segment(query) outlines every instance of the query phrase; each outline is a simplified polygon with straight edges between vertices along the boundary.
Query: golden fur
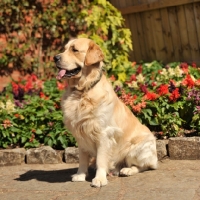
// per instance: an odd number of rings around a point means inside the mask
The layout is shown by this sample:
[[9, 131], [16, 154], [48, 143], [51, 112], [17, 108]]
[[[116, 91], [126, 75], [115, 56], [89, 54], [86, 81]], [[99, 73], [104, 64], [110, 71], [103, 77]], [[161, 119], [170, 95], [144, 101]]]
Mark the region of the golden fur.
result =
[[102, 72], [103, 60], [103, 55], [101, 49], [91, 40], [84, 38], [72, 40], [65, 46], [65, 51], [57, 56], [55, 60], [57, 66], [60, 70], [58, 77], [60, 79], [66, 76], [65, 71], [70, 76], [70, 70], [77, 69], [77, 73], [66, 79], [69, 85], [62, 99], [62, 108], [64, 115], [64, 122], [66, 126], [72, 133], [77, 140], [79, 151], [79, 168], [77, 173], [73, 176], [72, 181], [84, 181], [87, 174], [90, 156], [96, 157], [96, 175], [91, 185], [95, 187], [100, 187], [107, 184], [107, 174], [110, 170], [117, 174], [125, 176], [129, 176], [145, 170], [157, 168], [157, 160], [156, 143], [155, 138], [148, 128], [140, 123], [139, 121], [125, 105], [117, 97], [111, 85], [107, 80], [105, 76]]

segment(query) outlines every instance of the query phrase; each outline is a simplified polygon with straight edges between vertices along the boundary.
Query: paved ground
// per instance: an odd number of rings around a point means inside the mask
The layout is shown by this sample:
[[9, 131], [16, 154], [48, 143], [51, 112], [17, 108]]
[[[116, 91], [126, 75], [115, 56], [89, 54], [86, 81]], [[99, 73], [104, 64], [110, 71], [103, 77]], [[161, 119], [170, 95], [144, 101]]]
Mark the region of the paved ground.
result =
[[144, 172], [131, 177], [108, 177], [109, 183], [107, 186], [100, 188], [94, 188], [90, 187], [90, 182], [94, 175], [94, 171], [91, 171], [91, 175], [86, 182], [71, 182], [71, 175], [77, 171], [77, 164], [33, 165], [25, 165], [18, 166], [0, 167], [0, 200], [78, 200], [200, 200], [200, 160], [196, 161], [182, 161], [164, 160], [159, 163], [159, 169], [157, 170]]

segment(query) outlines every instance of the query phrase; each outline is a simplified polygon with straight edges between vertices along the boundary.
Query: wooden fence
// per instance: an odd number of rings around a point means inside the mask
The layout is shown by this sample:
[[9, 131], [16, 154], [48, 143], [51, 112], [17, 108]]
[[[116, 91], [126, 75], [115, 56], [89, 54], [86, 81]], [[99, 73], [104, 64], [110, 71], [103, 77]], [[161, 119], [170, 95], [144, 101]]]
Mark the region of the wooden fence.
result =
[[113, 5], [120, 10], [125, 19], [125, 24], [131, 31], [134, 51], [131, 53], [130, 57], [132, 61], [146, 61], [159, 60], [167, 63], [176, 61], [195, 62], [200, 66], [200, 0], [109, 0]]

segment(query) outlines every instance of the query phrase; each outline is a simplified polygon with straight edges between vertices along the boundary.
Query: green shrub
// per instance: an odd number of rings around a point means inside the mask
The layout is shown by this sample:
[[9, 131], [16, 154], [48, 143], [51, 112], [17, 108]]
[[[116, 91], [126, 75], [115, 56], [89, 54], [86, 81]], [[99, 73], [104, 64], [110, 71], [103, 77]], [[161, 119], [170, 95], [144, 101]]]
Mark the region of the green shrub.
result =
[[97, 0], [93, 1], [85, 0], [76, 0], [74, 1], [68, 0], [63, 1], [59, 0], [21, 0], [17, 1], [9, 0], [4, 0], [0, 2], [0, 8], [2, 12], [0, 19], [0, 75], [9, 74], [15, 69], [28, 73], [34, 72], [36, 74], [41, 77], [47, 77], [54, 73], [55, 69], [53, 61], [53, 56], [62, 51], [65, 43], [72, 37], [82, 36], [89, 37], [96, 41], [102, 48], [106, 56], [106, 67], [109, 73], [114, 73], [119, 80], [124, 81], [126, 78], [126, 71], [130, 66], [131, 64], [128, 60], [128, 54], [132, 47], [129, 30], [124, 28], [124, 21], [119, 11], [115, 8], [106, 0]]
[[106, 65], [105, 65], [109, 75], [115, 75], [116, 79], [122, 82], [126, 81], [126, 76], [127, 72], [131, 66], [131, 62], [129, 62], [128, 57], [129, 53], [132, 48], [131, 33], [129, 29], [124, 28], [124, 20], [120, 12], [106, 0], [95, 0], [86, 8], [81, 11], [80, 16], [85, 19], [87, 25], [87, 29], [86, 29], [84, 34], [79, 35], [79, 37], [88, 37], [92, 39], [97, 42], [100, 46], [104, 53], [105, 57], [105, 61]]
[[57, 149], [60, 149], [77, 144], [71, 134], [66, 130], [63, 123], [63, 119], [60, 106], [61, 95], [64, 85], [58, 82], [54, 79], [48, 80], [44, 82], [38, 79], [34, 75], [26, 77], [28, 78], [18, 83], [14, 82], [3, 93], [0, 97], [0, 111], [1, 115], [0, 122], [0, 146], [5, 148], [9, 146], [15, 147], [16, 146], [28, 148], [33, 147], [37, 147], [43, 144], [51, 146]]

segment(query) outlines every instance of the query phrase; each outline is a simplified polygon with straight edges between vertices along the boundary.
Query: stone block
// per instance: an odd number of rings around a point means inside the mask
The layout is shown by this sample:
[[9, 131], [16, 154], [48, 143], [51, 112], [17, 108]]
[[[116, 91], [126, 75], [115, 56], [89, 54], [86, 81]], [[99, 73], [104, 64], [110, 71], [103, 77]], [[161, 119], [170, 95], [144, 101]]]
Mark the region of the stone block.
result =
[[79, 152], [78, 148], [72, 147], [68, 147], [65, 149], [64, 158], [65, 162], [68, 163], [78, 163], [79, 161]]
[[178, 137], [176, 138], [171, 138], [170, 137], [168, 146], [169, 150], [169, 153], [170, 159], [183, 160], [195, 160], [200, 159], [200, 137]]
[[0, 150], [0, 166], [16, 165], [20, 165], [24, 163], [25, 162], [25, 158], [26, 150], [23, 148], [17, 148], [15, 149], [8, 149]]
[[157, 152], [158, 160], [162, 160], [164, 157], [168, 156], [167, 148], [168, 142], [168, 140], [156, 140], [156, 144]]
[[63, 157], [63, 151], [57, 151], [53, 149], [49, 146], [42, 146], [44, 147], [36, 148], [35, 148], [27, 150], [26, 155], [26, 160], [27, 164], [55, 164], [62, 163]]

